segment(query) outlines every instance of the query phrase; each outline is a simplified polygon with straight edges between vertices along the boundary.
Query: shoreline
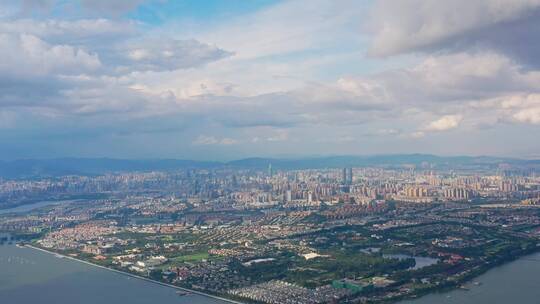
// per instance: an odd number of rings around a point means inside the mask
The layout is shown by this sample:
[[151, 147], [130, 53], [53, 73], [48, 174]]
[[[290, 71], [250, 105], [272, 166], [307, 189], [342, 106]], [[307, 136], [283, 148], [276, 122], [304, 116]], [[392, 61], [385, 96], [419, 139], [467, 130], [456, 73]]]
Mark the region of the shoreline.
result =
[[[394, 301], [391, 300], [387, 303], [394, 303], [399, 304], [403, 302], [419, 300], [425, 296], [434, 295], [442, 295], [460, 290], [463, 290], [462, 286], [473, 282], [477, 279], [489, 273], [489, 272], [508, 265], [516, 262], [529, 256], [536, 255], [540, 254], [540, 248], [535, 250], [512, 258], [512, 259], [499, 262], [494, 265], [486, 266], [479, 269], [472, 273], [470, 273], [465, 277], [460, 280], [454, 282], [450, 285], [425, 291], [414, 295], [415, 296], [404, 296], [403, 298], [397, 299]], [[464, 289], [468, 291], [470, 289]]]
[[[418, 300], [426, 296], [439, 294], [440, 295], [458, 290], [460, 289], [462, 285], [467, 284], [495, 269], [502, 267], [533, 255], [540, 254], [540, 248], [533, 251], [493, 265], [479, 269], [460, 280], [448, 286], [433, 289], [416, 294], [402, 297], [386, 301], [382, 301], [381, 303], [394, 303], [398, 304], [404, 302]], [[110, 268], [87, 261], [48, 250], [28, 244], [23, 246], [59, 257], [68, 259], [99, 268], [137, 279], [182, 291], [230, 303], [239, 304], [244, 304], [249, 303], [226, 298], [216, 295], [209, 294], [204, 292], [178, 286], [171, 284], [158, 281], [145, 277], [116, 269]]]
[[[441, 297], [450, 293], [459, 292], [468, 292], [475, 288], [474, 283], [477, 282], [481, 284], [477, 286], [484, 285], [484, 283], [479, 279], [490, 274], [490, 272], [494, 271], [501, 268], [507, 267], [514, 263], [521, 261], [527, 261], [540, 262], [540, 260], [532, 259], [528, 259], [528, 257], [533, 256], [540, 255], [540, 251], [535, 251], [518, 257], [512, 260], [488, 268], [483, 270], [476, 275], [474, 275], [460, 283], [453, 286], [446, 287], [442, 289], [431, 292], [426, 293], [421, 295], [417, 297], [408, 297], [398, 300], [395, 304], [399, 304], [407, 302], [408, 303], [414, 304], [414, 302], [423, 298], [427, 296], [441, 296]], [[467, 284], [474, 285], [467, 288], [460, 288]]]
[[27, 244], [23, 247], [40, 251], [45, 253], [50, 254], [82, 263], [88, 265], [117, 273], [126, 276], [134, 278], [155, 284], [198, 295], [230, 303], [237, 304], [244, 304], [246, 303], [218, 296], [187, 288], [178, 286], [171, 284], [158, 281], [145, 277], [119, 270], [92, 263], [84, 260], [69, 256], [61, 254], [31, 245]]

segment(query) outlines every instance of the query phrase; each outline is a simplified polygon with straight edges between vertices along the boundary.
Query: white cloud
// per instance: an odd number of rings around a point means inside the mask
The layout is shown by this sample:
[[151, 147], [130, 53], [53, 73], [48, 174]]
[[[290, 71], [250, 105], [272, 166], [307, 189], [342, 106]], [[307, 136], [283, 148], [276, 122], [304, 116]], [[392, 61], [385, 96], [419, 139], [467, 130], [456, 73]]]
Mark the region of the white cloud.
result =
[[[4, 127], [18, 124], [31, 129], [36, 121], [41, 121], [44, 130], [50, 127], [61, 134], [69, 124], [86, 136], [102, 136], [109, 133], [133, 137], [135, 143], [149, 133], [172, 146], [175, 141], [166, 139], [182, 137], [184, 147], [204, 146], [216, 151], [224, 146], [238, 145], [250, 153], [268, 153], [263, 147], [275, 149], [337, 152], [335, 146], [357, 153], [359, 147], [385, 151], [389, 137], [393, 145], [417, 149], [421, 143], [429, 144], [455, 135], [452, 129], [467, 130], [465, 137], [473, 137], [484, 128], [533, 128], [540, 123], [540, 71], [522, 56], [516, 56], [506, 39], [513, 36], [502, 25], [520, 26], [514, 39], [522, 41], [538, 32], [529, 19], [536, 15], [537, 1], [480, 0], [471, 2], [462, 0], [444, 2], [423, 0], [381, 1], [374, 16], [381, 22], [373, 37], [372, 52], [380, 57], [414, 52], [415, 56], [377, 59], [362, 57], [370, 40], [359, 32], [366, 5], [363, 1], [282, 1], [245, 15], [203, 24], [190, 34], [175, 23], [148, 26], [121, 15], [137, 6], [139, 1], [118, 3], [86, 3], [95, 6], [90, 13], [58, 19], [58, 14], [34, 19], [15, 15], [0, 20], [0, 107], [9, 108], [11, 115], [0, 114]], [[101, 12], [120, 18], [104, 19]], [[417, 5], [412, 10], [404, 4]], [[410, 144], [413, 138], [424, 138]], [[439, 136], [426, 136], [437, 131]]]
[[427, 131], [444, 131], [456, 128], [458, 127], [463, 118], [461, 115], [446, 115], [444, 116], [431, 122], [426, 126], [424, 130]]
[[8, 34], [0, 34], [0, 55], [3, 59], [0, 63], [0, 69], [3, 75], [10, 74], [76, 74], [94, 71], [101, 67], [101, 63], [97, 54], [88, 52], [80, 48], [68, 45], [51, 45], [37, 37], [32, 35], [22, 34], [18, 35]]
[[231, 55], [231, 53], [217, 47], [203, 43], [193, 39], [189, 40], [159, 39], [161, 40], [147, 40], [127, 45], [118, 49], [119, 52], [125, 51], [124, 57], [129, 60], [126, 62], [119, 58], [113, 58], [119, 61], [118, 64], [124, 64], [128, 70], [151, 71], [161, 71], [166, 70], [171, 71], [179, 69], [185, 69], [203, 65], [207, 63], [225, 58]]
[[233, 145], [239, 143], [238, 140], [237, 140], [230, 138], [225, 137], [220, 139], [213, 136], [209, 136], [201, 135], [193, 141], [193, 145]]
[[540, 124], [540, 106], [537, 107], [519, 111], [513, 115], [513, 118], [520, 122], [535, 124]]
[[417, 132], [412, 132], [410, 135], [410, 137], [416, 139], [421, 138], [425, 136], [425, 132], [421, 131], [415, 131]]
[[499, 117], [500, 115], [502, 120], [509, 116], [515, 121], [513, 122], [529, 124], [540, 124], [540, 93], [533, 94], [521, 94], [503, 97], [491, 100], [491, 104], [499, 109]]
[[200, 135], [198, 138], [193, 141], [193, 144], [196, 145], [213, 145], [218, 143], [220, 141], [213, 136], [208, 136]]
[[60, 20], [54, 19], [38, 20], [24, 18], [26, 19], [4, 20], [0, 20], [0, 32], [4, 33], [21, 34], [28, 34], [36, 36], [49, 41], [69, 43], [72, 42], [88, 42], [93, 39], [99, 39], [103, 42], [112, 39], [117, 39], [123, 37], [131, 37], [136, 34], [136, 23], [131, 21], [111, 20], [102, 18], [92, 19]]
[[391, 135], [397, 135], [401, 133], [401, 131], [397, 129], [389, 128], [391, 129], [380, 129], [375, 132], [376, 135], [384, 136]]
[[70, 46], [97, 56], [106, 68], [101, 72], [127, 75], [133, 71], [157, 71], [182, 69], [200, 66], [229, 56], [232, 54], [215, 46], [192, 39], [177, 40], [169, 36], [158, 39], [145, 38], [142, 34], [143, 25], [135, 21], [123, 20], [113, 20], [101, 18], [91, 19], [77, 19], [73, 20], [51, 19], [40, 20], [24, 18], [0, 20], [0, 34], [16, 37], [34, 37], [46, 44], [54, 46]]
[[[526, 70], [505, 56], [494, 52], [458, 53], [448, 55], [428, 56], [412, 67], [392, 70], [369, 76], [353, 78], [343, 78], [338, 81], [338, 87], [354, 95], [353, 104], [360, 105], [379, 105], [379, 114], [404, 117], [411, 122], [431, 119], [435, 115], [459, 115], [470, 112], [469, 126], [473, 124], [484, 125], [487, 121], [491, 124], [504, 121], [496, 110], [500, 107], [500, 103], [492, 100], [502, 97], [535, 93], [540, 93], [540, 73], [535, 70]], [[407, 114], [411, 110], [427, 114], [423, 118], [416, 114]]]
[[138, 61], [146, 59], [150, 57], [151, 56], [148, 50], [142, 49], [136, 49], [134, 50], [133, 50], [128, 53], [128, 57], [133, 60]]
[[289, 134], [287, 130], [277, 130], [273, 135], [269, 136], [266, 140], [271, 142], [286, 141], [289, 139]]

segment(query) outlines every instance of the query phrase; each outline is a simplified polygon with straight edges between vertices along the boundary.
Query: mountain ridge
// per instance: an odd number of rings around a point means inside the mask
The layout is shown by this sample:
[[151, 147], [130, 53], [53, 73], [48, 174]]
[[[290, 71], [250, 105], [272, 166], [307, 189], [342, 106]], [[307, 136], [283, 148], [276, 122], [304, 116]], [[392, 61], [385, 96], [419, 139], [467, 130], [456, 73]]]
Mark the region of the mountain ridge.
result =
[[535, 166], [540, 165], [540, 160], [528, 160], [516, 158], [483, 156], [442, 156], [416, 153], [414, 154], [406, 154], [356, 155], [343, 155], [289, 158], [253, 157], [223, 162], [217, 161], [204, 161], [180, 159], [128, 159], [106, 158], [71, 158], [33, 159], [22, 159], [10, 161], [0, 161], [0, 177], [7, 178], [55, 177], [67, 175], [97, 175], [118, 172], [141, 171], [172, 171], [182, 169], [208, 169], [224, 167], [251, 169], [265, 169], [270, 163], [274, 169], [283, 169], [332, 168], [358, 166], [401, 166], [406, 164], [417, 165], [427, 163], [437, 166], [461, 165], [494, 166], [504, 163], [523, 166]]

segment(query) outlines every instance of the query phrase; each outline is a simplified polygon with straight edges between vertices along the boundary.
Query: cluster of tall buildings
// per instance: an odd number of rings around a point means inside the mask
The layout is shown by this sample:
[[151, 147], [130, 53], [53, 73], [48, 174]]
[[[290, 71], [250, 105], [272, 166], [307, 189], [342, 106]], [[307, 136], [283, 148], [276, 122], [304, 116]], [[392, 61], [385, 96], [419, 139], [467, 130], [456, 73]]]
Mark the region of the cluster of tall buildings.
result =
[[470, 199], [473, 195], [472, 191], [467, 189], [461, 188], [448, 188], [450, 189], [446, 189], [443, 191], [443, 195], [445, 198], [457, 200], [466, 200]]
[[514, 182], [508, 181], [501, 181], [500, 186], [500, 190], [504, 192], [509, 192], [518, 191], [519, 189], [518, 185], [513, 183]]
[[420, 171], [404, 168], [355, 167], [313, 169], [291, 170], [275, 170], [271, 164], [266, 168], [259, 170], [226, 168], [217, 170], [203, 169], [197, 170], [191, 169], [175, 172], [138, 172], [114, 174], [93, 177], [81, 176], [69, 176], [55, 179], [6, 181], [0, 182], [0, 200], [8, 198], [12, 202], [19, 197], [25, 199], [60, 193], [78, 194], [83, 193], [97, 193], [115, 191], [160, 191], [167, 194], [173, 194], [178, 198], [196, 201], [218, 201], [223, 204], [254, 205], [275, 205], [284, 202], [290, 204], [310, 204], [347, 202], [366, 203], [376, 200], [388, 200], [425, 203], [436, 201], [462, 201], [477, 198], [513, 198], [521, 200], [536, 197], [540, 194], [540, 178], [533, 176], [516, 176], [506, 177], [490, 174], [490, 172]]
[[407, 196], [413, 198], [419, 198], [426, 197], [428, 196], [428, 192], [426, 188], [422, 187], [415, 186], [413, 187], [407, 187], [405, 191]]

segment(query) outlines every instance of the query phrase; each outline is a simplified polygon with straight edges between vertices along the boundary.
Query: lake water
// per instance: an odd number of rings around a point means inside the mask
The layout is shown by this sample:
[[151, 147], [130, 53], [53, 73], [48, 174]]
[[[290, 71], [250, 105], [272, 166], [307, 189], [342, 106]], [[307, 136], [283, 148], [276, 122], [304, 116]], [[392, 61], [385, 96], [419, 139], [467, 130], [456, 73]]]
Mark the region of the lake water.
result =
[[427, 257], [413, 256], [402, 254], [383, 254], [384, 259], [385, 258], [402, 259], [407, 259], [411, 258], [415, 259], [415, 266], [410, 268], [415, 270], [418, 269], [428, 266], [432, 265], [437, 264], [439, 260], [434, 258]]
[[53, 255], [28, 248], [21, 248], [11, 245], [2, 245], [0, 249], [0, 303], [11, 304], [74, 304], [114, 304], [125, 303], [136, 304], [163, 303], [196, 304], [223, 304], [227, 302], [196, 295], [179, 296], [174, 289], [148, 282], [67, 259], [58, 258]]
[[480, 282], [478, 286], [473, 283], [465, 284], [469, 290], [457, 289], [448, 292], [428, 295], [415, 300], [399, 302], [402, 304], [506, 304], [510, 303], [529, 304], [540, 304], [540, 253], [536, 253], [499, 267], [493, 269], [473, 280], [473, 282]]

